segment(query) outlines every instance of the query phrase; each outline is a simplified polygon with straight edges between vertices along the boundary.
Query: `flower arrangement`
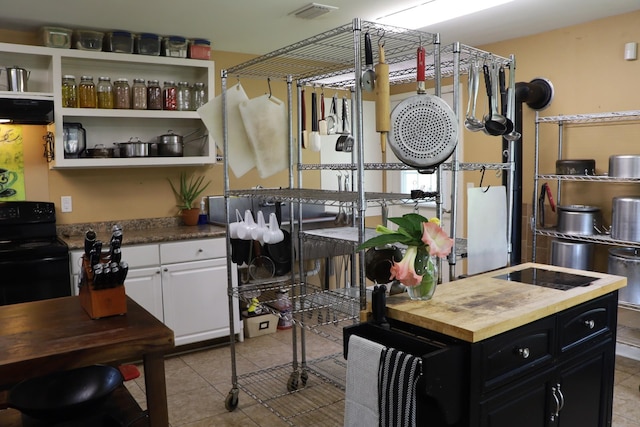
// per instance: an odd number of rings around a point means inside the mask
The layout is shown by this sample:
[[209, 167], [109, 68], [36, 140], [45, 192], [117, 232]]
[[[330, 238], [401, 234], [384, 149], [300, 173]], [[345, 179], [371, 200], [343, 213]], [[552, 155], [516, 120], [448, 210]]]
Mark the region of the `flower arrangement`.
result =
[[428, 299], [432, 296], [435, 289], [435, 266], [430, 257], [445, 258], [451, 252], [453, 241], [440, 226], [440, 220], [436, 218], [428, 219], [416, 213], [410, 213], [399, 217], [389, 218], [389, 221], [398, 225], [398, 230], [393, 230], [381, 225], [376, 226], [376, 231], [379, 235], [364, 242], [358, 246], [358, 250], [396, 243], [402, 244], [407, 246], [403, 259], [399, 262], [394, 262], [390, 270], [391, 278], [399, 281], [408, 287], [410, 295], [419, 289], [410, 289], [421, 287], [420, 293], [427, 293], [428, 297], [414, 298], [418, 299]]

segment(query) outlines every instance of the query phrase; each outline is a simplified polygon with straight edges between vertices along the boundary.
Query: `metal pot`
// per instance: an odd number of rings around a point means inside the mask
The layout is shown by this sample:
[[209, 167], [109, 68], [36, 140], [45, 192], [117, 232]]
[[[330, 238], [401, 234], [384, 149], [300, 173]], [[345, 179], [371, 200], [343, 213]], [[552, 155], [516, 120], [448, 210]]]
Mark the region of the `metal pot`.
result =
[[565, 159], [561, 160], [556, 160], [556, 174], [561, 175], [595, 175], [595, 159]]
[[623, 178], [640, 178], [640, 155], [613, 155], [609, 157], [609, 166], [608, 175], [612, 177]]
[[584, 270], [593, 270], [594, 243], [562, 240], [553, 240], [551, 243], [551, 265]]
[[21, 67], [15, 66], [13, 67], [8, 67], [5, 69], [7, 76], [8, 91], [19, 92], [28, 92], [28, 87], [27, 82], [31, 72]]
[[589, 235], [598, 234], [602, 224], [600, 208], [592, 206], [578, 205], [569, 205], [565, 206], [558, 206], [558, 217], [557, 232], [568, 234]]
[[98, 144], [93, 148], [89, 148], [85, 149], [86, 156], [92, 158], [110, 158], [115, 157], [115, 148], [107, 148], [102, 144]]
[[117, 148], [120, 157], [130, 158], [131, 157], [147, 157], [150, 155], [151, 147], [152, 143], [144, 142], [141, 141], [137, 138], [132, 138], [127, 142], [115, 142], [114, 144]]
[[182, 157], [184, 148], [183, 140], [183, 136], [176, 134], [170, 129], [167, 134], [161, 135], [158, 138], [158, 155], [168, 157]]
[[640, 197], [632, 196], [620, 196], [613, 198], [612, 205], [611, 237], [616, 240], [630, 241], [635, 242], [640, 242]]
[[611, 248], [609, 251], [607, 273], [627, 277], [627, 286], [619, 290], [619, 300], [637, 305], [640, 305], [640, 250], [637, 248]]

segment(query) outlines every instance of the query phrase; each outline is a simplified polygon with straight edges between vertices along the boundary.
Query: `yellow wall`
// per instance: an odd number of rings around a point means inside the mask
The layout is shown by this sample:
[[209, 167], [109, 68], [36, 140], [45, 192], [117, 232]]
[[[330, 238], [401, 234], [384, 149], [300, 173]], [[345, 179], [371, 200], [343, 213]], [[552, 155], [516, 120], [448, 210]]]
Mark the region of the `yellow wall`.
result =
[[[543, 115], [586, 113], [638, 109], [640, 94], [640, 61], [625, 61], [622, 56], [625, 42], [640, 42], [640, 11], [531, 36], [479, 47], [503, 56], [516, 55], [517, 81], [527, 81], [540, 76], [550, 79], [555, 87], [555, 99]], [[175, 201], [165, 177], [176, 179], [182, 169], [204, 174], [214, 182], [207, 192], [215, 195], [222, 193], [222, 167], [218, 165], [208, 167], [71, 170], [47, 170], [42, 153], [42, 137], [36, 134], [32, 138], [27, 171], [27, 199], [47, 198], [59, 205], [61, 195], [73, 195], [74, 212], [58, 215], [58, 223], [67, 223], [170, 216], [176, 214]], [[595, 158], [599, 174], [606, 171], [608, 155], [616, 153], [636, 153], [638, 126], [590, 126], [567, 135], [565, 158]], [[630, 186], [625, 185], [609, 188], [585, 184], [565, 194], [564, 202], [601, 205], [606, 218], [610, 214], [609, 205], [614, 193], [640, 193]], [[465, 131], [464, 162], [501, 162], [501, 138]], [[524, 112], [524, 137], [523, 202], [529, 204], [532, 196], [534, 137], [534, 112], [526, 106]], [[545, 125], [542, 141], [541, 172], [553, 172], [557, 152], [556, 127]], [[237, 180], [232, 176], [232, 187], [243, 188], [259, 184], [265, 187], [287, 185], [288, 174], [284, 172], [262, 182], [254, 171]], [[248, 55], [213, 51], [217, 71], [250, 59]], [[0, 30], [0, 41], [26, 43], [32, 43], [32, 35]], [[264, 81], [241, 81], [250, 98], [269, 91]], [[285, 83], [272, 83], [274, 96], [286, 100]], [[305, 172], [305, 185], [319, 182], [319, 174]], [[462, 177], [466, 181], [479, 183], [479, 172], [468, 172]], [[318, 162], [318, 155], [305, 150], [305, 161]], [[488, 183], [499, 184], [499, 179], [488, 177]], [[217, 76], [216, 94], [220, 94], [220, 80]], [[229, 86], [235, 84], [235, 79], [229, 78]], [[466, 92], [462, 103], [466, 107]]]

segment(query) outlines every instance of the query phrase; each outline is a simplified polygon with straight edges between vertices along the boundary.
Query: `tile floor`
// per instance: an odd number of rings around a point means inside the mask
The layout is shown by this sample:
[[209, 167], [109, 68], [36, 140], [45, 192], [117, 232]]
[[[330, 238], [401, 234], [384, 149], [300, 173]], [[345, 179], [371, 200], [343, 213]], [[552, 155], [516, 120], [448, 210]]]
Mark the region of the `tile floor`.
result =
[[[341, 344], [312, 332], [306, 332], [305, 342], [308, 362], [312, 372], [321, 373], [322, 377], [311, 374], [303, 393], [286, 394], [286, 382], [292, 370], [292, 335], [290, 331], [279, 331], [274, 334], [248, 339], [236, 345], [236, 360], [241, 389], [236, 410], [229, 413], [225, 407], [225, 399], [231, 388], [231, 360], [229, 344], [170, 357], [166, 361], [166, 371], [170, 427], [215, 427], [233, 426], [254, 427], [258, 426], [273, 427], [294, 425], [301, 426], [341, 426], [343, 414], [343, 391], [325, 379], [339, 374], [342, 367]], [[618, 355], [616, 362], [613, 427], [640, 427], [640, 361]], [[146, 409], [143, 377], [126, 383], [133, 396]], [[244, 389], [265, 400], [283, 416], [284, 420], [248, 395]]]

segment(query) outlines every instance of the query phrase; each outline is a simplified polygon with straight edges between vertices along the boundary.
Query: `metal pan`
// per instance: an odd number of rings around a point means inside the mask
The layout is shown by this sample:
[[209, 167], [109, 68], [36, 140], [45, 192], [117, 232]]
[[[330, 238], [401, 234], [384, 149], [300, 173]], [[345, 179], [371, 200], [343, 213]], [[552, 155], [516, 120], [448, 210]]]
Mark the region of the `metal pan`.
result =
[[458, 135], [457, 122], [455, 114], [445, 101], [438, 97], [426, 93], [425, 82], [425, 51], [423, 47], [419, 47], [417, 53], [417, 77], [418, 89], [417, 94], [400, 102], [394, 108], [391, 114], [391, 126], [388, 135], [389, 146], [400, 161], [423, 172], [430, 173], [434, 171], [437, 166], [451, 156], [457, 143]]

